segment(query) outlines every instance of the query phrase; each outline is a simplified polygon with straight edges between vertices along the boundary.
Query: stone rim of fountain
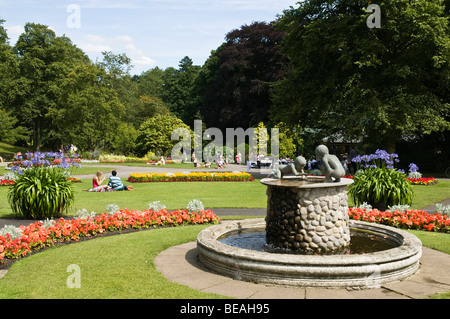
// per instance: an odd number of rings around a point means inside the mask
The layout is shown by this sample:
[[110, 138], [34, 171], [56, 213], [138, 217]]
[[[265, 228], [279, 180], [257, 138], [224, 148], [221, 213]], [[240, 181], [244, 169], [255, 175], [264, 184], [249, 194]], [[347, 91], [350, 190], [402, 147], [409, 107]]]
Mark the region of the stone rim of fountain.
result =
[[391, 240], [397, 242], [400, 246], [390, 249], [367, 254], [339, 255], [300, 255], [260, 252], [227, 245], [218, 241], [220, 237], [237, 230], [261, 229], [266, 225], [264, 219], [252, 219], [248, 220], [234, 221], [210, 227], [200, 232], [197, 238], [197, 244], [200, 262], [213, 271], [240, 280], [258, 283], [293, 286], [336, 287], [378, 288], [381, 284], [401, 280], [410, 276], [418, 271], [422, 244], [417, 237], [405, 231], [388, 226], [358, 221], [351, 221], [351, 227], [359, 231], [367, 231], [386, 236]]

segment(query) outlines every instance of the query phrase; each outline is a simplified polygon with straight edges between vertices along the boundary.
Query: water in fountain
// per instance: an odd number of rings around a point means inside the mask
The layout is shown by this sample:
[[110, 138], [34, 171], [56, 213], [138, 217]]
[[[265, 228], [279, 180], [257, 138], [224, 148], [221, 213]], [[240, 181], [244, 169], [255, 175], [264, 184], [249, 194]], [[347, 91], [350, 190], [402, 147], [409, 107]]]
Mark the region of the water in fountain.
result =
[[[226, 235], [217, 239], [222, 243], [235, 247], [263, 252], [286, 254], [284, 253], [299, 254], [313, 254], [313, 253], [300, 250], [293, 250], [275, 247], [272, 245], [266, 243], [266, 234], [264, 229], [253, 229], [249, 230], [237, 230], [226, 234]], [[351, 238], [350, 245], [340, 250], [327, 253], [328, 254], [338, 255], [359, 254], [366, 254], [390, 249], [398, 246], [397, 244], [385, 236], [380, 236], [380, 235], [368, 232], [359, 231], [355, 229], [351, 229]]]

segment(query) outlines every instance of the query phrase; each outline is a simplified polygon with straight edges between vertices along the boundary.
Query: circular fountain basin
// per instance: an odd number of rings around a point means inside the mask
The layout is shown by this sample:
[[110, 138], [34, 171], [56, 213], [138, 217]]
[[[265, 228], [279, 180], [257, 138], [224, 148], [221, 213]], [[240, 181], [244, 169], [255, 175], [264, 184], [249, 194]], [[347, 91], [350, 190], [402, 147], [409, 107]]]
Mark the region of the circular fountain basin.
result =
[[389, 226], [350, 220], [349, 225], [353, 231], [369, 233], [385, 240], [395, 247], [370, 253], [359, 254], [305, 255], [279, 252], [275, 253], [242, 248], [225, 244], [219, 239], [241, 232], [248, 232], [265, 229], [266, 223], [264, 219], [251, 219], [247, 220], [229, 222], [210, 227], [200, 232], [197, 238], [197, 244], [200, 262], [213, 271], [240, 280], [258, 283], [294, 286], [379, 288], [381, 284], [404, 279], [414, 274], [419, 268], [419, 262], [422, 251], [422, 244], [417, 237], [407, 232]]

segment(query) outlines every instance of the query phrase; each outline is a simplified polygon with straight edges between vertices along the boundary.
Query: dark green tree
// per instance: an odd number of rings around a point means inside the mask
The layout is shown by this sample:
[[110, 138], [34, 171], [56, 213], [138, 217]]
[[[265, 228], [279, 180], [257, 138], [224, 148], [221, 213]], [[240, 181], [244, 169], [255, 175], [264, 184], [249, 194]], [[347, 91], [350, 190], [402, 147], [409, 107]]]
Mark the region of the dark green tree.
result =
[[276, 83], [272, 116], [287, 123], [319, 130], [323, 136], [338, 133], [347, 137], [363, 137], [394, 153], [396, 140], [405, 134], [423, 134], [448, 129], [450, 79], [449, 75], [450, 47], [448, 19], [445, 15], [441, 0], [381, 0], [377, 2], [381, 9], [381, 28], [369, 28], [366, 22], [371, 13], [366, 12], [368, 1], [340, 0], [308, 0], [298, 4], [298, 8], [292, 7], [284, 12], [277, 24], [278, 29], [287, 33], [282, 46], [293, 66], [286, 78]]
[[172, 133], [179, 128], [184, 128], [189, 130], [193, 134], [189, 127], [180, 119], [172, 115], [165, 115], [159, 114], [145, 121], [140, 127], [138, 136], [136, 140], [136, 153], [142, 156], [150, 152], [170, 157], [172, 148], [179, 142], [171, 139]]
[[125, 134], [125, 131], [118, 132], [122, 117], [125, 112], [125, 108], [118, 97], [118, 93], [110, 86], [104, 69], [90, 62], [83, 62], [74, 65], [72, 69], [61, 82], [60, 87], [60, 94], [50, 105], [47, 115], [53, 122], [50, 132], [61, 144], [66, 145], [73, 143], [77, 145], [79, 149], [92, 151], [98, 148], [102, 148], [112, 151], [114, 147], [115, 134]]
[[14, 54], [12, 48], [9, 44], [9, 40], [6, 31], [2, 25], [5, 21], [0, 19], [0, 101], [0, 141], [14, 144], [19, 140], [27, 140], [27, 130], [21, 126], [11, 107], [11, 105], [13, 98], [14, 81], [17, 76], [18, 70], [18, 64]]
[[201, 67], [193, 65], [193, 61], [187, 56], [180, 61], [178, 69], [170, 67], [165, 70], [163, 77], [164, 85], [162, 93], [162, 99], [165, 104], [172, 113], [184, 121], [187, 116], [187, 110], [189, 109], [191, 101], [190, 99], [194, 81]]
[[14, 96], [13, 106], [18, 117], [22, 124], [32, 128], [33, 134], [33, 151], [39, 151], [44, 137], [45, 142], [45, 133], [53, 124], [52, 119], [46, 116], [48, 112], [50, 105], [56, 101], [61, 93], [60, 84], [71, 70], [74, 64], [84, 61], [89, 61], [88, 57], [79, 49], [66, 37], [57, 37], [53, 31], [44, 25], [30, 23], [25, 24], [25, 32], [21, 34], [14, 48], [19, 64], [18, 76], [14, 84], [14, 91], [10, 93]]
[[260, 121], [269, 123], [269, 110], [272, 106], [270, 83], [282, 79], [289, 66], [287, 59], [281, 53], [280, 47], [283, 37], [283, 33], [274, 29], [272, 23], [260, 22], [255, 22], [250, 25], [245, 25], [228, 33], [224, 44], [211, 54], [210, 58], [205, 65], [206, 70], [202, 72], [199, 84], [204, 86], [197, 90], [200, 113], [208, 127], [217, 127], [223, 129], [227, 127], [241, 127], [245, 128], [257, 125]]

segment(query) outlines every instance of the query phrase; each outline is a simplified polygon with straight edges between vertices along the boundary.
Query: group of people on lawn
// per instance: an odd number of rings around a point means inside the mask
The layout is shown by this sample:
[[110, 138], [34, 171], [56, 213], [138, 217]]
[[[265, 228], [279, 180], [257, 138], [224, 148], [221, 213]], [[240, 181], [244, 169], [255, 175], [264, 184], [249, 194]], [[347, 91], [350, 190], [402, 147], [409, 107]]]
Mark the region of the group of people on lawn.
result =
[[108, 183], [107, 185], [103, 185], [101, 184], [105, 181], [105, 177], [103, 177], [103, 172], [99, 170], [93, 178], [93, 188], [86, 191], [95, 192], [104, 192], [115, 191], [134, 190], [134, 186], [128, 185], [128, 186], [123, 184], [120, 177], [117, 176], [117, 173], [114, 169], [111, 173], [111, 175], [109, 178]]

